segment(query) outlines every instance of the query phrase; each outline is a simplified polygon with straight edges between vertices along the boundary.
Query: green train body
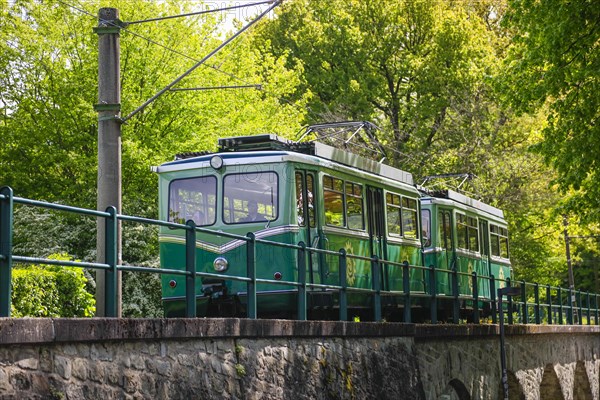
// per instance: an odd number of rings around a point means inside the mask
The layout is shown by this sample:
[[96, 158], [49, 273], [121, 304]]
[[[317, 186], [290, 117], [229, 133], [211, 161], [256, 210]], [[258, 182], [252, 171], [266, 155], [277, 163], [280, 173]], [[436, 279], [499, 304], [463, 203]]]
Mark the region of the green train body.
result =
[[[412, 266], [434, 265], [440, 270], [476, 271], [482, 276], [510, 277], [509, 257], [495, 257], [482, 249], [462, 249], [456, 222], [463, 215], [502, 232], [506, 238], [506, 225], [500, 211], [480, 203], [462, 204], [460, 194], [443, 197], [426, 195], [415, 186], [409, 173], [318, 143], [293, 143], [272, 135], [219, 139], [220, 152], [179, 159], [156, 168], [159, 178], [159, 216], [161, 220], [179, 223], [193, 220], [199, 228], [196, 234], [196, 268], [197, 272], [247, 277], [247, 246], [245, 240], [226, 234], [245, 235], [251, 232], [257, 238], [279, 243], [296, 245], [302, 241], [308, 247], [338, 252], [343, 249], [349, 254], [382, 260], [381, 290], [399, 293], [385, 297], [383, 304], [393, 313], [402, 307], [403, 275], [401, 263], [407, 262]], [[297, 249], [264, 244], [256, 242], [256, 278], [274, 282], [257, 284], [257, 308], [260, 317], [294, 317], [297, 307], [297, 286], [274, 283], [299, 281]], [[242, 281], [206, 276], [196, 280], [197, 312], [199, 316], [246, 316], [247, 284]], [[186, 270], [185, 230], [161, 227], [159, 234], [161, 269]], [[336, 255], [310, 253], [305, 264], [307, 282], [313, 284], [340, 285], [339, 259]], [[163, 274], [162, 285], [164, 310], [167, 317], [185, 315], [185, 276]], [[335, 316], [340, 294], [334, 290], [308, 288], [309, 317]], [[370, 260], [347, 257], [347, 286], [370, 289], [374, 286]], [[368, 317], [374, 296], [350, 291], [348, 295], [348, 306], [355, 314]], [[412, 294], [425, 293], [428, 289], [425, 268], [411, 268], [409, 284]], [[438, 213], [450, 212], [450, 243], [441, 252]], [[442, 273], [437, 273], [437, 294], [450, 296], [452, 291]], [[489, 284], [482, 280], [479, 295], [489, 298]], [[461, 294], [470, 294], [469, 280], [459, 283]], [[490, 232], [477, 229], [478, 234], [489, 236], [482, 243], [490, 243]], [[412, 300], [412, 306], [421, 307], [419, 300]]]

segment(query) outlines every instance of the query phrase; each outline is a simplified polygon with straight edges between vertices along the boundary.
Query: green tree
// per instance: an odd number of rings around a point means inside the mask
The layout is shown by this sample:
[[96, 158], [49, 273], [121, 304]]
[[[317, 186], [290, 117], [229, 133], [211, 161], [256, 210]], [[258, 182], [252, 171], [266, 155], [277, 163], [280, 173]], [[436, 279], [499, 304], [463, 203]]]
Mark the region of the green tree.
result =
[[544, 107], [548, 108], [547, 120], [543, 141], [536, 147], [547, 163], [557, 170], [556, 182], [564, 193], [571, 193], [569, 189], [575, 190], [565, 204], [588, 221], [600, 221], [600, 168], [598, 164], [597, 150], [600, 146], [600, 97], [597, 92], [600, 82], [600, 49], [598, 45], [600, 38], [600, 6], [597, 1], [589, 0], [568, 1], [564, 0], [539, 1], [527, 0], [509, 0], [510, 6], [506, 21], [514, 36], [506, 64], [506, 79], [505, 91], [510, 102], [517, 110], [527, 112]]
[[[96, 181], [97, 117], [93, 107], [97, 100], [97, 36], [93, 32], [100, 3], [93, 0], [78, 1], [76, 9], [60, 1], [19, 0], [0, 4], [0, 168], [0, 185], [11, 185], [18, 196], [94, 208], [96, 201]], [[149, 167], [171, 160], [175, 154], [187, 151], [214, 150], [217, 137], [272, 132], [290, 136], [299, 130], [304, 111], [302, 96], [296, 97], [297, 105], [287, 99], [299, 83], [299, 71], [286, 68], [284, 58], [270, 56], [251, 46], [245, 34], [184, 80], [177, 87], [186, 88], [252, 83], [263, 84], [263, 90], [220, 90], [201, 92], [168, 92], [122, 126], [123, 188], [123, 213], [156, 218], [157, 179]], [[213, 17], [192, 17], [159, 22], [132, 25], [121, 31], [121, 75], [123, 116], [129, 113], [176, 78], [221, 43], [222, 27]], [[44, 257], [59, 250], [77, 258], [91, 260], [95, 258], [94, 222], [42, 211], [23, 211], [15, 241], [15, 248], [22, 254], [33, 254]], [[117, 6], [122, 20], [131, 21], [184, 13], [198, 7], [195, 1], [177, 0], [160, 2], [136, 0], [127, 2], [103, 1], [102, 6]], [[124, 224], [123, 262], [136, 265], [157, 266], [157, 235], [154, 229]], [[148, 286], [150, 291], [158, 287], [155, 274], [149, 279], [130, 278], [125, 274], [124, 309], [134, 315], [154, 313], [161, 294], [139, 291], [139, 286]]]

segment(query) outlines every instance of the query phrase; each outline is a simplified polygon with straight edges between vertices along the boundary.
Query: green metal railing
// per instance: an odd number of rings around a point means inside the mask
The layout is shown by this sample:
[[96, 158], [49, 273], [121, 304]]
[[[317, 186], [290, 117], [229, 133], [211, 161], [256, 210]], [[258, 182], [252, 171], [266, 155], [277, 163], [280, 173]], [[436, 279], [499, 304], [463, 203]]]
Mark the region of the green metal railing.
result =
[[[418, 266], [371, 257], [346, 254], [346, 250], [333, 251], [308, 247], [302, 241], [296, 245], [258, 239], [252, 232], [244, 236], [197, 227], [192, 220], [181, 224], [118, 214], [113, 206], [104, 212], [14, 197], [11, 187], [1, 187], [0, 192], [0, 317], [9, 317], [11, 306], [11, 277], [13, 262], [26, 263], [37, 263], [102, 270], [106, 271], [105, 288], [105, 304], [106, 316], [114, 318], [117, 314], [117, 272], [122, 271], [178, 275], [186, 277], [185, 317], [196, 317], [196, 279], [201, 278], [213, 278], [232, 281], [245, 282], [247, 287], [247, 318], [257, 318], [257, 287], [263, 283], [295, 287], [297, 292], [297, 319], [307, 320], [307, 296], [310, 291], [333, 291], [339, 293], [339, 320], [348, 320], [348, 293], [362, 293], [372, 296], [372, 313], [376, 322], [383, 319], [382, 297], [391, 297], [402, 299], [404, 322], [412, 322], [413, 300], [418, 300], [427, 306], [431, 323], [438, 323], [439, 304], [444, 303], [444, 310], [451, 309], [451, 322], [459, 323], [465, 319], [465, 308], [469, 307], [469, 320], [474, 323], [480, 323], [484, 309], [493, 323], [497, 323], [498, 315], [496, 292], [499, 287], [512, 286], [510, 279], [499, 280], [492, 276], [478, 276], [476, 272], [468, 273], [455, 270], [437, 269], [433, 266]], [[19, 256], [12, 254], [13, 218], [14, 204], [38, 207], [104, 219], [105, 225], [105, 263], [69, 261]], [[522, 282], [518, 282], [521, 294], [520, 298], [507, 297], [502, 303], [507, 312], [503, 314], [507, 323], [536, 324], [580, 324], [599, 325], [598, 294]], [[185, 230], [185, 270], [179, 270], [118, 264], [117, 227], [120, 220]], [[246, 241], [246, 276], [235, 276], [196, 271], [196, 233], [202, 233]], [[256, 244], [285, 248], [294, 253], [298, 263], [298, 281], [288, 281], [257, 278], [256, 261]], [[337, 257], [340, 285], [322, 284], [307, 282], [307, 272], [310, 255]], [[370, 262], [372, 274], [372, 288], [357, 288], [347, 285], [347, 271], [348, 259]], [[402, 291], [382, 290], [382, 266], [399, 268], [402, 272]], [[444, 275], [448, 277], [452, 288], [451, 295], [438, 293], [437, 280]], [[421, 271], [423, 291], [411, 291], [411, 275], [414, 271]], [[461, 293], [460, 281], [471, 280], [472, 294]], [[478, 291], [482, 285], [489, 285], [490, 297], [484, 297]]]

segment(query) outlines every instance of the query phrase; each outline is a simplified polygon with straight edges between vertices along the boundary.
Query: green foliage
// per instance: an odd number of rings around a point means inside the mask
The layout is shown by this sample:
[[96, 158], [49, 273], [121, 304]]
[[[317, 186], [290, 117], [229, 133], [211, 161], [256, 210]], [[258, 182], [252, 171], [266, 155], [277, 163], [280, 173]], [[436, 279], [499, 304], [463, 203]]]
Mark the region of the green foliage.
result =
[[542, 1], [524, 0], [511, 0], [507, 24], [515, 33], [506, 63], [507, 79], [503, 88], [510, 104], [520, 111], [531, 111], [544, 106], [548, 106], [547, 125], [544, 130], [544, 140], [535, 147], [548, 163], [557, 170], [556, 182], [564, 193], [571, 194], [566, 206], [587, 221], [600, 221], [600, 168], [598, 164], [597, 150], [600, 146], [600, 98], [597, 93], [600, 82], [600, 49], [597, 44], [600, 39], [600, 8], [596, 1], [584, 0], [569, 1], [563, 0]]
[[[95, 309], [95, 302], [93, 296], [85, 290], [86, 280], [82, 270], [78, 268], [46, 265], [31, 265], [24, 267], [18, 267], [13, 270], [12, 277], [12, 308], [11, 313], [13, 317], [90, 317], [94, 315]], [[62, 255], [53, 255], [50, 259], [63, 260], [69, 260], [69, 257]]]

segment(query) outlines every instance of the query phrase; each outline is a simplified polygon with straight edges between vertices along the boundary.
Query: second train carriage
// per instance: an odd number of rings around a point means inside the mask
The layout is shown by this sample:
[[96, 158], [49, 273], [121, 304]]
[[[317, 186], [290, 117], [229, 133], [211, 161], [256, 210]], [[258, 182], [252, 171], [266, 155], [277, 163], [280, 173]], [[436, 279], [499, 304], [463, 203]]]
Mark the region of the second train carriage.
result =
[[[400, 293], [403, 289], [402, 268], [384, 261], [421, 266], [433, 263], [441, 270], [456, 266], [467, 271], [472, 268], [487, 276], [498, 268], [490, 254], [484, 267], [482, 249], [462, 248], [462, 226], [469, 244], [472, 239], [468, 222], [485, 220], [506, 238], [506, 225], [501, 215], [482, 217], [483, 208], [460, 203], [457, 196], [443, 197], [426, 196], [414, 185], [411, 174], [317, 142], [294, 143], [273, 135], [219, 139], [219, 153], [181, 158], [158, 167], [160, 219], [182, 223], [191, 219], [201, 228], [242, 235], [253, 232], [257, 238], [288, 244], [306, 243], [310, 247], [336, 251], [343, 249], [349, 254], [367, 257], [377, 256], [382, 262], [381, 289]], [[197, 272], [246, 276], [246, 241], [207, 233], [201, 230], [197, 232], [196, 248]], [[197, 280], [197, 315], [246, 316], [246, 283], [205, 277]], [[295, 281], [299, 278], [296, 251], [256, 243], [256, 277], [260, 279]], [[265, 283], [257, 285], [257, 304], [259, 316], [293, 317], [296, 309], [296, 287]], [[161, 268], [185, 269], [185, 229], [160, 229]], [[309, 254], [306, 273], [308, 283], [340, 285], [338, 257], [331, 255]], [[163, 300], [166, 317], [184, 315], [185, 277], [163, 276]], [[308, 307], [313, 317], [335, 317], [338, 300], [337, 291], [309, 290]], [[348, 257], [346, 279], [349, 286], [369, 289], [374, 287], [370, 261]], [[373, 296], [349, 292], [348, 303], [352, 315], [368, 316]], [[410, 288], [413, 293], [426, 293], [427, 287], [426, 270], [413, 268], [410, 273]], [[439, 226], [448, 229], [437, 217], [443, 209], [450, 213], [450, 243], [440, 252]], [[397, 311], [403, 304], [399, 296], [386, 296], [384, 303], [391, 318], [401, 314]], [[507, 277], [510, 273], [507, 254], [498, 267]], [[449, 294], [447, 284], [442, 277], [437, 284], [439, 294]], [[468, 294], [469, 284], [461, 281], [460, 293]], [[479, 294], [490, 297], [484, 288]]]
[[[474, 293], [473, 272], [477, 275], [477, 294], [479, 299], [486, 300], [491, 299], [490, 278], [495, 277], [495, 288], [504, 287], [507, 279], [512, 276], [508, 245], [508, 229], [502, 210], [476, 200], [452, 190], [424, 191], [421, 199], [424, 263], [428, 266], [434, 266], [436, 270], [436, 294], [440, 300], [439, 306], [448, 316], [451, 303], [442, 300], [452, 298], [455, 290], [452, 286], [452, 273], [457, 270], [458, 295], [471, 297]], [[482, 302], [479, 306], [487, 307], [490, 303]]]

